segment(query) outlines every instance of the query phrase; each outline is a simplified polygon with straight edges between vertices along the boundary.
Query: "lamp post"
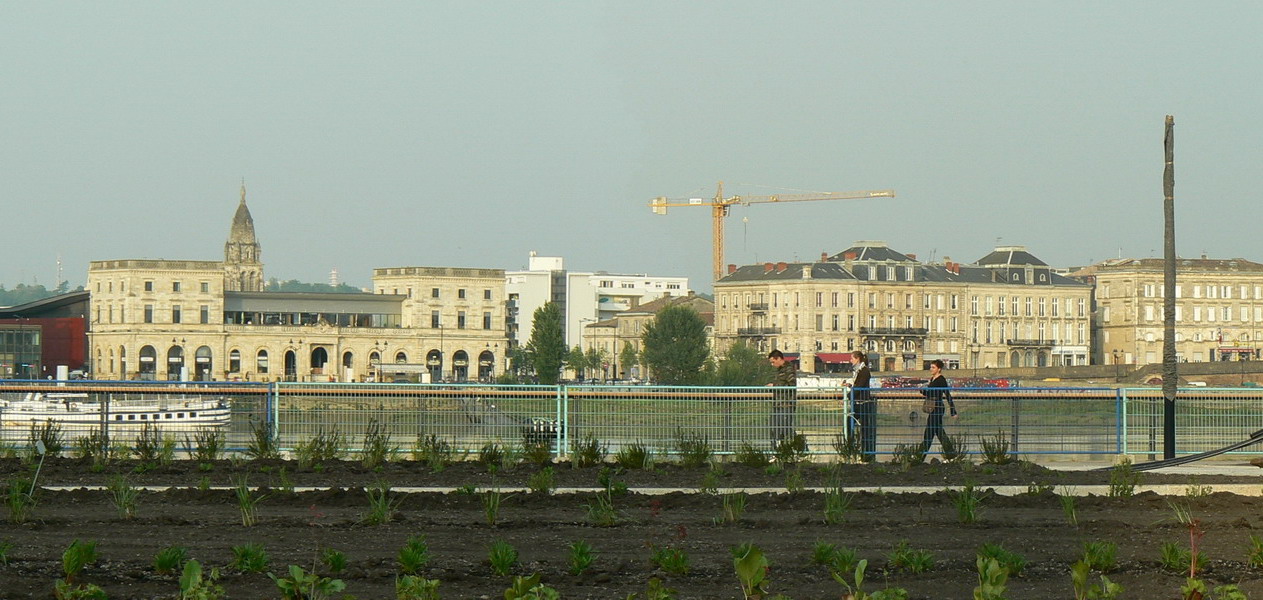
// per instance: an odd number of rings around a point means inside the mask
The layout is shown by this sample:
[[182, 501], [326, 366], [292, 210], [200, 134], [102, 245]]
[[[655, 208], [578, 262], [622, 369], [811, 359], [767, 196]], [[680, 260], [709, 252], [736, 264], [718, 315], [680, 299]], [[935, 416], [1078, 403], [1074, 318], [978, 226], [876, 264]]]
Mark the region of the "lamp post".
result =
[[970, 343], [969, 347], [972, 355], [971, 361], [973, 369], [973, 377], [974, 381], [973, 385], [977, 386], [978, 370], [978, 364], [980, 357], [980, 344], [976, 343]]
[[1121, 374], [1120, 363], [1121, 351], [1117, 348], [1112, 350], [1114, 361], [1116, 376], [1116, 383], [1121, 382]]

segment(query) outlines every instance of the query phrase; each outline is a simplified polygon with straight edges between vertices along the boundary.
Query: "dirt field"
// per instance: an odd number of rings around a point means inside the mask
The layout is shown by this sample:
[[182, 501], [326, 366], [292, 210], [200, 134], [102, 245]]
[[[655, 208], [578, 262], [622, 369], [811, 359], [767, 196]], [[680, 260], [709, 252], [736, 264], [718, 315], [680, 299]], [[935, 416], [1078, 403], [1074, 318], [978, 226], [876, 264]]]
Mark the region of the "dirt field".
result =
[[[350, 461], [302, 471], [291, 463], [176, 463], [135, 475], [133, 462], [115, 463], [98, 472], [75, 460], [59, 459], [46, 463], [39, 477], [41, 486], [105, 486], [110, 476], [126, 472], [134, 485], [171, 485], [173, 490], [141, 493], [134, 520], [120, 519], [107, 491], [42, 489], [28, 523], [0, 522], [0, 543], [11, 542], [7, 565], [0, 566], [0, 598], [52, 598], [53, 583], [61, 574], [61, 552], [75, 539], [98, 541], [99, 562], [85, 569], [82, 581], [102, 586], [111, 598], [173, 598], [178, 592], [177, 577], [154, 573], [153, 556], [165, 546], [181, 546], [206, 566], [226, 566], [235, 546], [254, 541], [266, 547], [273, 573], [283, 574], [289, 563], [311, 568], [319, 548], [331, 547], [346, 554], [348, 567], [336, 576], [346, 583], [345, 593], [358, 598], [394, 598], [398, 550], [411, 535], [424, 534], [432, 557], [423, 574], [440, 581], [442, 598], [502, 598], [510, 578], [492, 574], [486, 551], [495, 540], [505, 540], [521, 553], [514, 574], [538, 573], [565, 598], [621, 599], [644, 589], [650, 577], [658, 577], [681, 598], [742, 598], [729, 548], [746, 541], [759, 546], [771, 562], [769, 591], [796, 599], [839, 598], [844, 588], [810, 558], [814, 543], [823, 541], [850, 548], [869, 561], [867, 591], [893, 586], [907, 588], [910, 598], [970, 598], [977, 581], [974, 554], [983, 543], [999, 544], [1029, 561], [1021, 576], [1009, 579], [1007, 598], [1073, 598], [1068, 566], [1080, 557], [1084, 541], [1101, 540], [1117, 543], [1118, 567], [1107, 576], [1124, 587], [1123, 599], [1176, 598], [1185, 577], [1161, 569], [1160, 546], [1167, 541], [1188, 546], [1188, 531], [1176, 522], [1170, 503], [1186, 504], [1205, 530], [1201, 547], [1211, 560], [1204, 576], [1211, 584], [1238, 583], [1250, 597], [1263, 599], [1263, 570], [1246, 566], [1251, 535], [1263, 537], [1263, 499], [1218, 492], [1203, 497], [1161, 496], [1146, 491], [1127, 498], [1079, 497], [1076, 502], [1078, 525], [1071, 525], [1055, 492], [1108, 483], [1107, 473], [1050, 471], [1027, 463], [996, 467], [925, 464], [903, 472], [892, 465], [845, 465], [832, 472], [816, 464], [801, 468], [802, 486], [821, 486], [834, 476], [845, 486], [881, 486], [883, 491], [854, 493], [842, 524], [824, 524], [824, 494], [812, 491], [785, 493], [786, 473], [726, 464], [718, 487], [772, 487], [784, 492], [750, 494], [736, 523], [716, 522], [723, 509], [723, 495], [695, 493], [641, 494], [636, 489], [671, 487], [699, 489], [707, 470], [664, 465], [653, 471], [627, 470], [612, 475], [632, 491], [612, 499], [618, 522], [609, 528], [591, 523], [587, 510], [594, 493], [505, 494], [495, 526], [488, 524], [481, 495], [486, 488], [521, 486], [539, 467], [520, 465], [493, 478], [474, 463], [457, 464], [436, 475], [417, 463], [393, 463], [376, 473]], [[1033, 485], [1034, 494], [983, 495], [977, 524], [961, 524], [950, 493], [899, 493], [899, 485], [949, 486]], [[381, 479], [395, 486], [476, 486], [477, 493], [402, 493], [392, 522], [373, 526], [362, 522], [369, 505], [363, 487]], [[231, 489], [198, 490], [199, 485], [226, 486], [245, 473], [252, 485], [271, 487], [259, 505], [259, 524], [245, 528]], [[279, 598], [276, 586], [265, 574], [227, 571], [221, 581], [230, 598]], [[890, 567], [887, 555], [904, 539], [911, 548], [933, 552], [934, 567], [916, 575]], [[1263, 478], [1177, 477], [1146, 474], [1142, 483], [1192, 485], [1263, 484]], [[690, 568], [687, 574], [669, 574], [650, 562], [655, 547], [686, 551]], [[582, 539], [598, 551], [592, 567], [581, 575], [569, 574], [567, 545]], [[600, 467], [574, 469], [557, 465], [557, 486], [596, 488]], [[6, 481], [30, 469], [12, 458], [0, 462], [0, 478]], [[276, 488], [288, 485], [343, 488], [293, 493]]]

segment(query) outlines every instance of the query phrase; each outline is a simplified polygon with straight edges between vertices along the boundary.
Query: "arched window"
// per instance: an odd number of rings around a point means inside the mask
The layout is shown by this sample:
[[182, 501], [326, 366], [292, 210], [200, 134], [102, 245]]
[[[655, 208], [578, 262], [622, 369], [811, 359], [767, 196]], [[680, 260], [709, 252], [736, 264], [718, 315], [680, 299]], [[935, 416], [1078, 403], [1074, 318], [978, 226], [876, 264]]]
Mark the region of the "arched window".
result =
[[407, 363], [407, 354], [403, 351], [398, 351], [395, 356], [395, 363], [400, 364]]
[[229, 352], [229, 366], [228, 371], [232, 373], [239, 373], [241, 370], [241, 354], [239, 350], [234, 349]]
[[262, 349], [257, 352], [256, 359], [256, 372], [263, 374], [267, 374], [269, 371], [269, 359], [268, 350]]

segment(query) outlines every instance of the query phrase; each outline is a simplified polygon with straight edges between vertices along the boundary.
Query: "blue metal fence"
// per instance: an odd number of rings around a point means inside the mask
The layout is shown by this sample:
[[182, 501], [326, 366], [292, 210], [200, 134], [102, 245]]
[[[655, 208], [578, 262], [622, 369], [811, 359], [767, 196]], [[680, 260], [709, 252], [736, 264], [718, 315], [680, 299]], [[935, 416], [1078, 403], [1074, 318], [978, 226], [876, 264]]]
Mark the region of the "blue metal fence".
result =
[[[0, 381], [0, 443], [12, 447], [26, 446], [31, 434], [33, 400], [44, 398], [49, 419], [60, 422], [69, 441], [99, 429], [124, 440], [144, 418], [181, 442], [201, 424], [180, 422], [188, 416], [179, 403], [194, 398], [222, 398], [230, 408], [230, 418], [221, 426], [230, 450], [242, 451], [261, 427], [272, 435], [280, 448], [289, 451], [322, 432], [338, 432], [351, 453], [359, 449], [371, 424], [404, 453], [429, 435], [445, 440], [459, 451], [473, 452], [485, 444], [519, 445], [525, 442], [547, 442], [559, 456], [585, 437], [595, 438], [612, 453], [631, 444], [642, 444], [661, 456], [676, 453], [681, 439], [704, 438], [717, 454], [734, 453], [746, 445], [766, 450], [786, 432], [804, 435], [811, 454], [831, 455], [837, 442], [857, 434], [855, 413], [846, 388], [788, 390], [762, 387], [567, 386], [418, 384], [155, 382], [150, 381]], [[944, 429], [977, 453], [983, 437], [1003, 436], [1018, 455], [1161, 455], [1162, 390], [1150, 388], [1062, 388], [952, 388], [958, 418], [945, 418]], [[1187, 388], [1177, 395], [1177, 454], [1191, 454], [1225, 446], [1244, 439], [1263, 426], [1263, 389]], [[876, 454], [885, 455], [922, 442], [928, 416], [921, 411], [922, 397], [917, 389], [884, 388], [870, 390], [876, 406]], [[1263, 453], [1263, 448], [1253, 447], [1241, 453]]]

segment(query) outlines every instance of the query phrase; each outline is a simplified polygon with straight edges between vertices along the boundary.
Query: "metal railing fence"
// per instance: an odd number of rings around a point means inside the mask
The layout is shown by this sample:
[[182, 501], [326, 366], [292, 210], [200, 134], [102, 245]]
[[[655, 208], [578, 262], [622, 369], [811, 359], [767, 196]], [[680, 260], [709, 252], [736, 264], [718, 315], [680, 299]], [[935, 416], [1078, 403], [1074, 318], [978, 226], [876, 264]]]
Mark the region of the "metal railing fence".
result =
[[[319, 435], [337, 433], [349, 454], [360, 450], [371, 428], [386, 436], [405, 456], [429, 435], [446, 441], [460, 452], [475, 452], [488, 442], [515, 447], [527, 442], [546, 443], [560, 457], [585, 438], [595, 438], [613, 454], [630, 445], [642, 444], [660, 455], [679, 454], [681, 439], [705, 439], [716, 454], [732, 454], [746, 446], [770, 450], [776, 439], [789, 433], [803, 434], [811, 454], [832, 455], [838, 442], [859, 432], [848, 390], [753, 387], [712, 387], [435, 384], [278, 383], [0, 380], [0, 444], [13, 448], [30, 444], [32, 426], [57, 420], [68, 443], [99, 430], [123, 444], [146, 423], [155, 423], [183, 449], [192, 432], [206, 425], [184, 419], [194, 399], [223, 399], [230, 417], [220, 425], [230, 451], [242, 452], [260, 429], [270, 434], [280, 449], [288, 452]], [[983, 437], [1003, 436], [1017, 455], [1162, 455], [1162, 391], [1151, 388], [953, 388], [951, 392], [960, 417], [943, 419], [946, 433], [965, 442], [968, 453], [980, 454]], [[1177, 400], [1177, 454], [1191, 454], [1230, 445], [1263, 427], [1263, 388], [1190, 388], [1179, 390]], [[876, 453], [884, 456], [922, 443], [927, 423], [918, 389], [882, 388], [869, 390], [876, 406]], [[1259, 446], [1238, 453], [1263, 454]]]

